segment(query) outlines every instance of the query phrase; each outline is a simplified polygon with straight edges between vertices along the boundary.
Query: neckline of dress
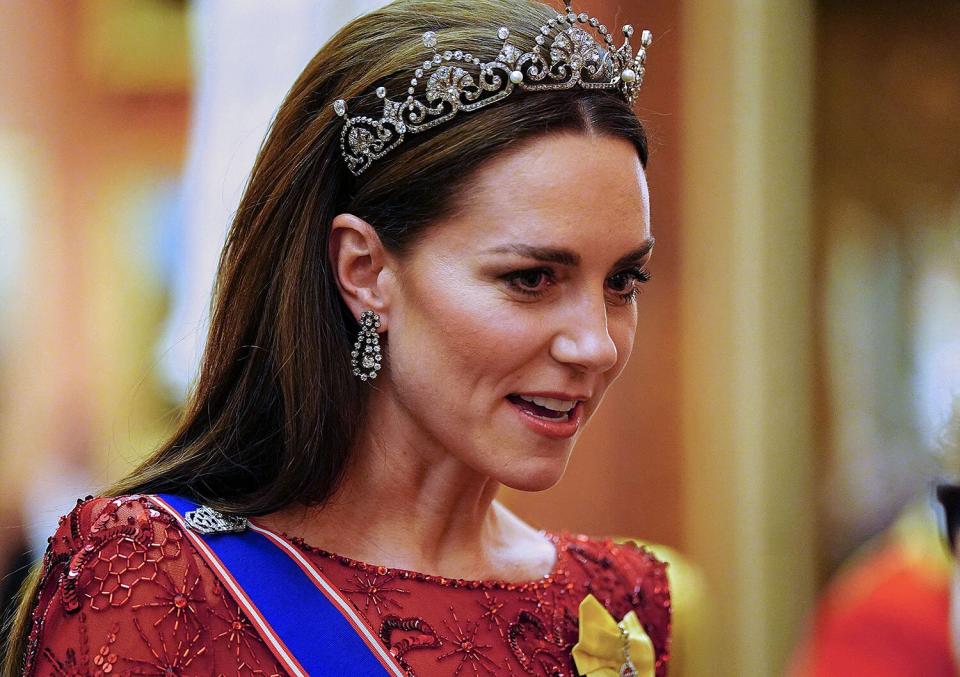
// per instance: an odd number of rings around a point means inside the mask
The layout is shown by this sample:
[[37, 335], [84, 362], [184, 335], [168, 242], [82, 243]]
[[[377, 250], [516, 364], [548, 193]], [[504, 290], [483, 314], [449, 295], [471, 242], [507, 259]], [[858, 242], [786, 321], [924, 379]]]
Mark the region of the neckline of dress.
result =
[[541, 531], [542, 535], [555, 547], [555, 560], [550, 572], [535, 580], [513, 581], [492, 579], [480, 580], [452, 578], [405, 569], [373, 564], [335, 553], [311, 544], [299, 537], [293, 537], [282, 531], [278, 535], [300, 550], [341, 564], [361, 572], [407, 580], [414, 580], [444, 587], [483, 590], [523, 591], [546, 588], [566, 576], [565, 562], [567, 550], [565, 544], [569, 539], [567, 534]]

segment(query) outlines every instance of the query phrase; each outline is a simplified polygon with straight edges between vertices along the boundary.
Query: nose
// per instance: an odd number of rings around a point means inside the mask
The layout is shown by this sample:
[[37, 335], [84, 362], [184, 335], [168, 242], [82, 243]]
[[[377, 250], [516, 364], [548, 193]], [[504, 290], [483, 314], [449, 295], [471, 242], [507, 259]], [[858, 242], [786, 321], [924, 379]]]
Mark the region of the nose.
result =
[[572, 365], [582, 371], [589, 372], [602, 373], [610, 369], [617, 363], [618, 355], [617, 347], [609, 332], [606, 300], [602, 298], [597, 301], [592, 299], [586, 300], [567, 313], [561, 328], [555, 335], [551, 344], [551, 356], [560, 363]]

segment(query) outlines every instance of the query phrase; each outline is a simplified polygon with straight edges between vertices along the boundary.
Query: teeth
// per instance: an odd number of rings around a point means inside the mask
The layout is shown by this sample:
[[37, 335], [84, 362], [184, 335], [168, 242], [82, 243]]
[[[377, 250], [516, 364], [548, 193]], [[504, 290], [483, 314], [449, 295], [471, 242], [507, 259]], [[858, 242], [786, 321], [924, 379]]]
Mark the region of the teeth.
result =
[[519, 395], [521, 399], [552, 410], [565, 413], [571, 411], [577, 404], [577, 400], [567, 401], [550, 398], [534, 397], [530, 397]]

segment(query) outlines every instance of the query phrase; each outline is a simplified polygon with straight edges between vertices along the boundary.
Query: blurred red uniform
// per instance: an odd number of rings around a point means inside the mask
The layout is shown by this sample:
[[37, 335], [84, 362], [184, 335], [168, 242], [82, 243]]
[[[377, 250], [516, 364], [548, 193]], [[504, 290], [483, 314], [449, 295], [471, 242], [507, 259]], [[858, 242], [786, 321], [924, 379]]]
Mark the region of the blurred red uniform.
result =
[[893, 527], [846, 566], [830, 585], [818, 604], [811, 631], [800, 647], [788, 675], [794, 677], [955, 677], [959, 674], [952, 657], [949, 623], [950, 562], [938, 533], [931, 507], [926, 504], [909, 510]]

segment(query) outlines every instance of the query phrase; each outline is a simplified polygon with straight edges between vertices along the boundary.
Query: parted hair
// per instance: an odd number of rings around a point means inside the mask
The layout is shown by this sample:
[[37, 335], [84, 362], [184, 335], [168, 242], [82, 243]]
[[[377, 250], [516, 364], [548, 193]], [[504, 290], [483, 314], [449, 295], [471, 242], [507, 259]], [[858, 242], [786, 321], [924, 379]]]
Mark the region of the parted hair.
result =
[[[491, 59], [499, 53], [498, 27], [509, 27], [514, 44], [532, 47], [540, 26], [556, 15], [556, 9], [532, 0], [399, 0], [346, 25], [310, 61], [279, 109], [261, 149], [225, 242], [215, 285], [209, 333], [200, 369], [176, 430], [144, 463], [107, 491], [108, 495], [162, 492], [180, 494], [228, 513], [263, 515], [295, 503], [323, 504], [336, 490], [348, 464], [353, 441], [364, 424], [368, 386], [352, 375], [349, 350], [359, 326], [341, 298], [327, 253], [332, 218], [350, 212], [370, 223], [387, 249], [401, 258], [431, 224], [453, 213], [470, 187], [471, 175], [485, 162], [538, 135], [564, 131], [623, 138], [633, 143], [643, 164], [648, 160], [645, 130], [631, 107], [616, 92], [578, 89], [557, 92], [517, 93], [488, 108], [456, 118], [426, 134], [414, 136], [360, 177], [352, 177], [340, 154], [341, 121], [331, 107], [337, 98], [348, 100], [351, 113], [379, 118], [383, 103], [374, 93], [381, 84], [391, 93], [406, 91], [412, 71], [426, 58], [421, 34], [435, 30], [442, 44]], [[3, 675], [19, 674], [38, 584], [36, 571], [25, 589], [10, 635]]]

